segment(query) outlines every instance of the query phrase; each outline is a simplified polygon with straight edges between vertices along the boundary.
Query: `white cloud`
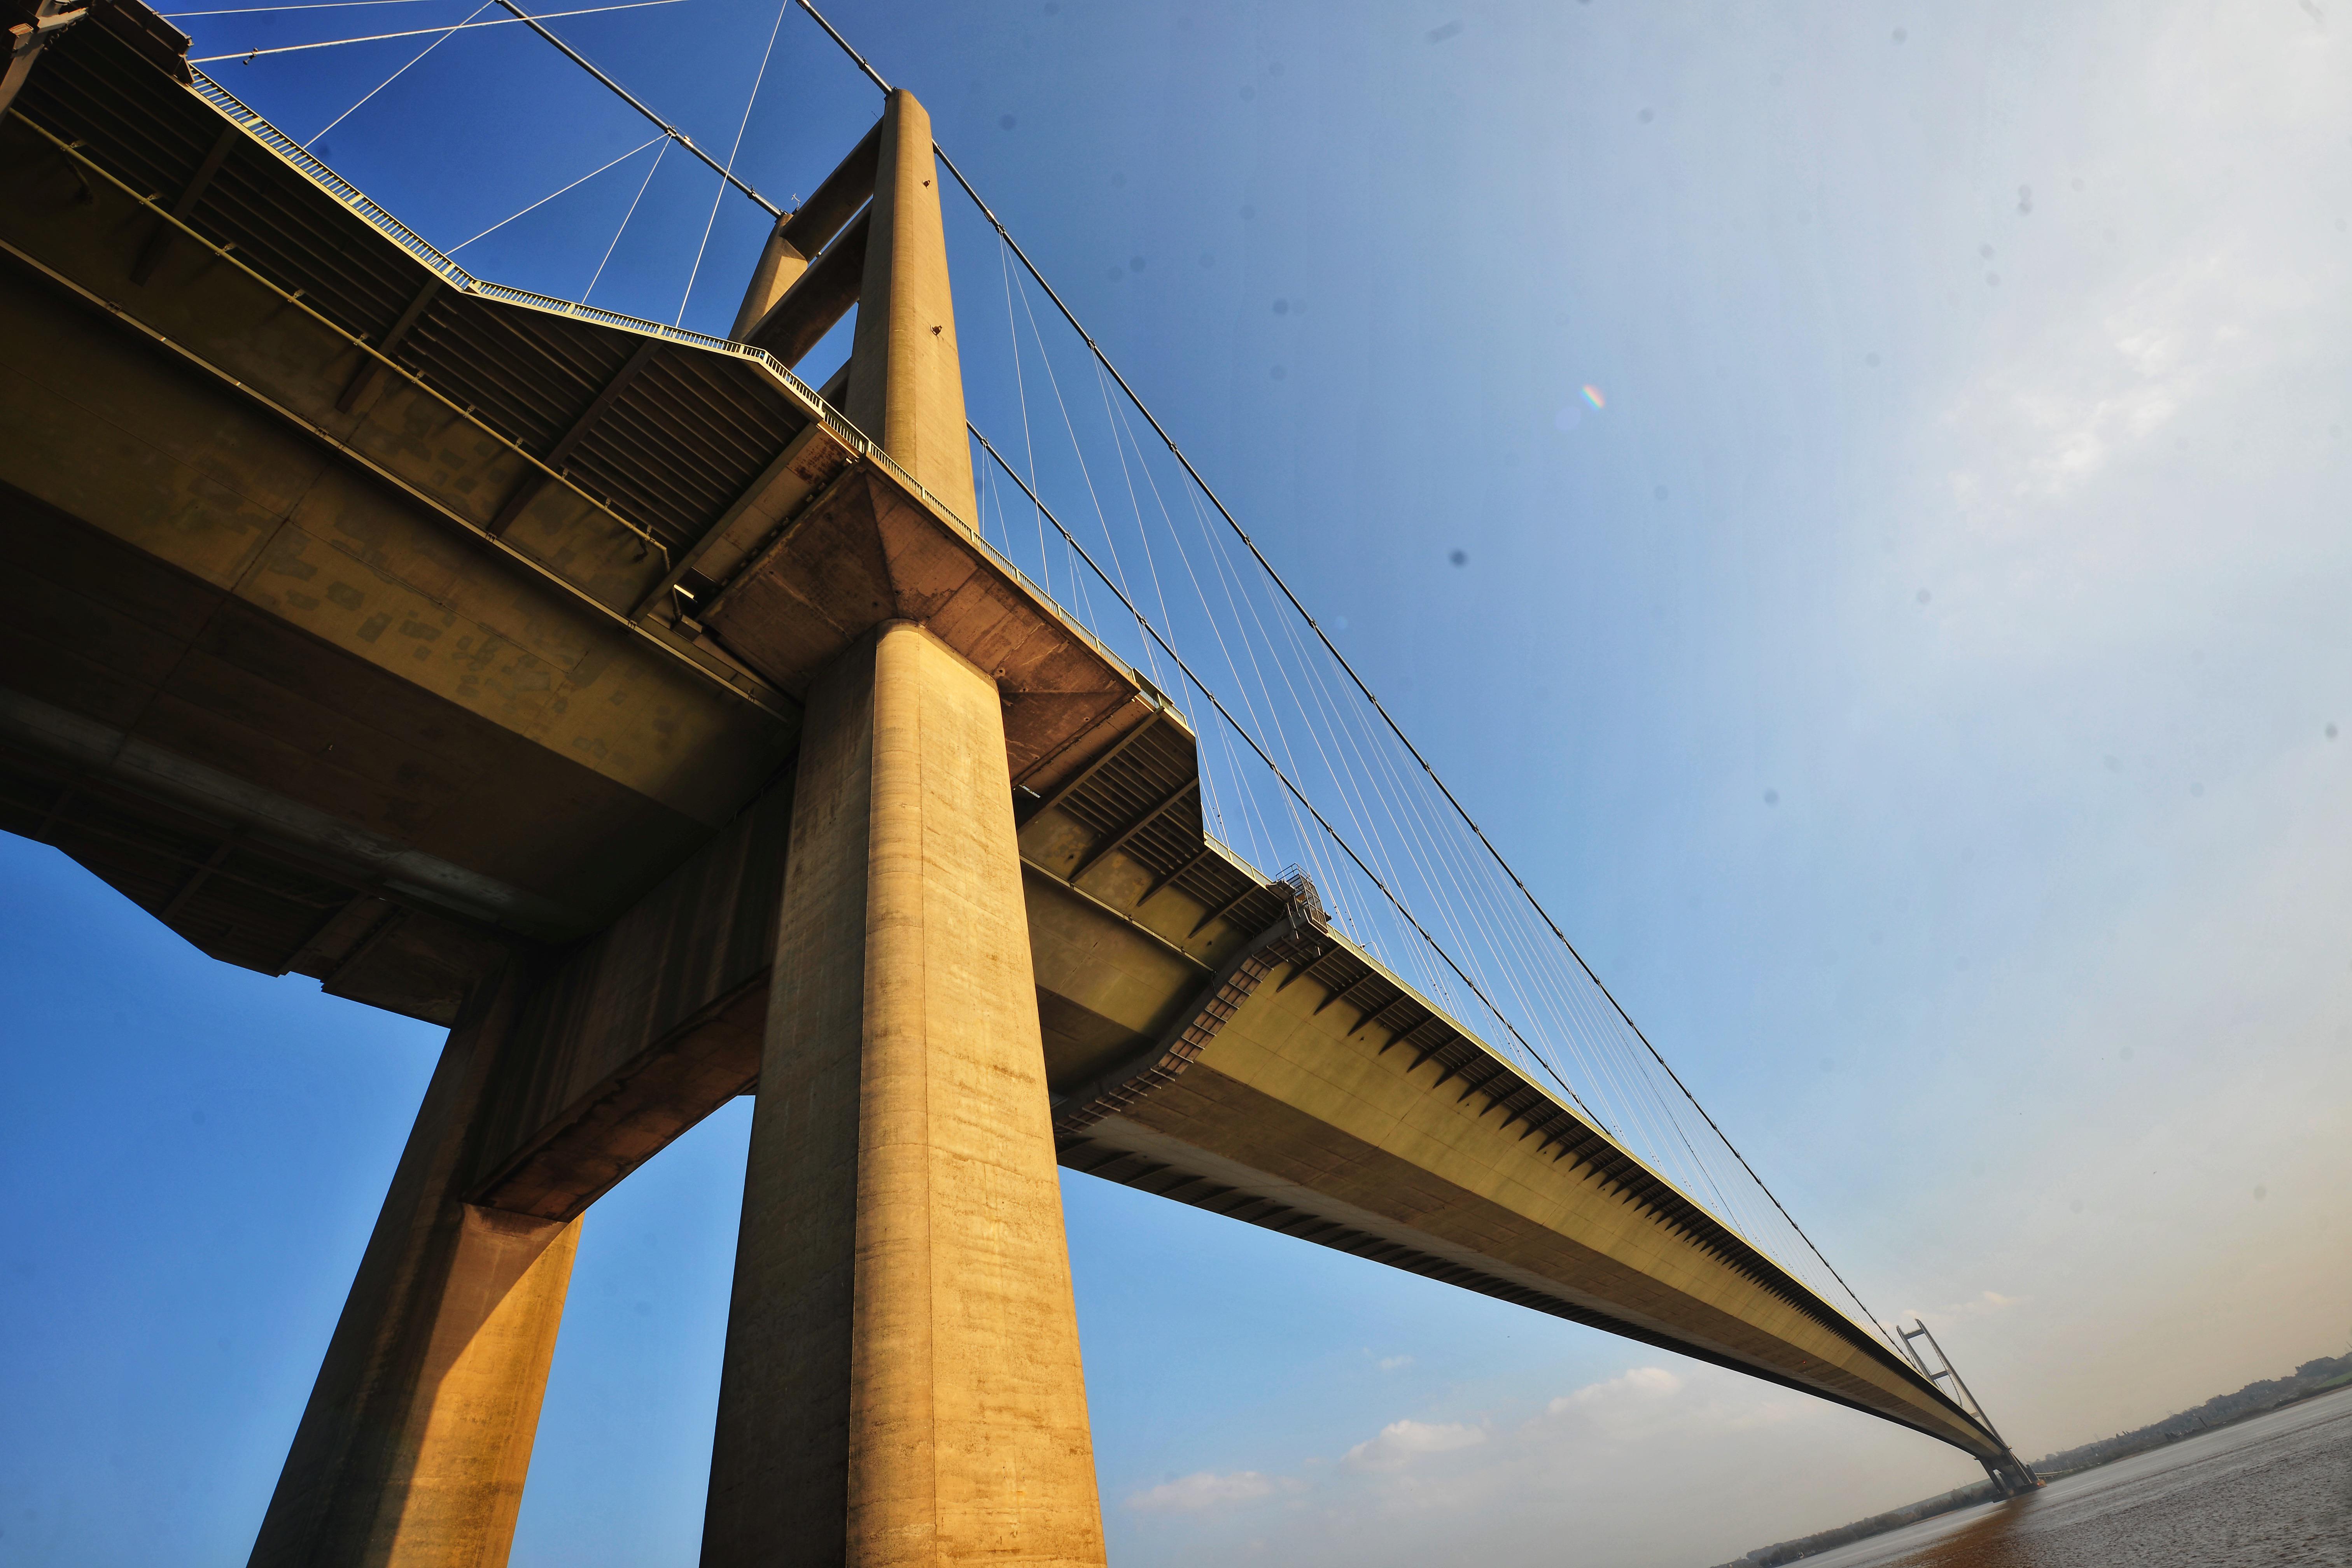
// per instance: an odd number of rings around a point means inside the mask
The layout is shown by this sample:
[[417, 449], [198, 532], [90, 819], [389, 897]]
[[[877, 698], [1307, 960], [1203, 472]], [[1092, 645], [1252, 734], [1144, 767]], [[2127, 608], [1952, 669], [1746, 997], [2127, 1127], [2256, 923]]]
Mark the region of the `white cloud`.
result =
[[1221, 1475], [1202, 1471], [1160, 1484], [1129, 1496], [1122, 1506], [1136, 1512], [1195, 1514], [1270, 1496], [1277, 1489], [1275, 1480], [1257, 1471], [1243, 1471]]
[[1671, 1397], [1684, 1387], [1684, 1379], [1663, 1367], [1644, 1366], [1632, 1369], [1619, 1377], [1584, 1387], [1549, 1401], [1547, 1413], [1557, 1416], [1577, 1409], [1630, 1401], [1651, 1402]]
[[1385, 1372], [1400, 1370], [1413, 1364], [1415, 1358], [1410, 1354], [1391, 1356], [1381, 1359], [1377, 1363], [1380, 1370]]
[[[1709, 1473], [1743, 1477], [1753, 1467], [1762, 1426], [1802, 1439], [1843, 1426], [1853, 1429], [1864, 1452], [1879, 1453], [1886, 1442], [1876, 1424], [1716, 1368], [1648, 1365], [1576, 1388], [1547, 1402], [1506, 1400], [1487, 1414], [1454, 1422], [1400, 1418], [1332, 1463], [1304, 1459], [1295, 1473], [1201, 1472], [1129, 1497], [1126, 1512], [1158, 1517], [1172, 1528], [1151, 1532], [1150, 1553], [1182, 1547], [1184, 1561], [1196, 1560], [1214, 1540], [1239, 1555], [1254, 1534], [1281, 1561], [1315, 1563], [1402, 1563], [1438, 1556], [1508, 1563], [1555, 1560], [1558, 1535], [1548, 1524], [1540, 1546], [1503, 1550], [1496, 1521], [1538, 1498], [1544, 1520], [1585, 1521], [1612, 1515], [1618, 1499], [1664, 1466], [1695, 1465]], [[1594, 1560], [1663, 1563], [1648, 1537], [1654, 1521], [1627, 1524], [1628, 1534]], [[1738, 1549], [1731, 1533], [1717, 1527], [1706, 1544], [1675, 1561], [1715, 1561]], [[1932, 1469], [1917, 1496], [1953, 1483], [1952, 1478]], [[1760, 1540], [1774, 1531], [1748, 1527]]]
[[[2114, 471], [2169, 455], [2178, 426], [2203, 437], [2248, 421], [2290, 366], [2306, 358], [2293, 323], [2310, 321], [2314, 300], [2296, 273], [2303, 258], [2267, 256], [2242, 243], [2219, 242], [2208, 248], [2190, 242], [2187, 253], [2154, 268], [2105, 283], [2105, 297], [2074, 300], [2070, 319], [2056, 321], [1993, 358], [1946, 418], [1948, 491], [1967, 522], [1943, 533], [1968, 554], [1991, 553], [2010, 566], [2011, 585], [2042, 574], [2109, 573], [2128, 569], [2145, 554], [2150, 521], [2147, 508], [2086, 501], [2076, 493]], [[2204, 533], [2194, 514], [2175, 525], [2189, 547]]]
[[1434, 1424], [1402, 1419], [1384, 1427], [1375, 1437], [1349, 1449], [1342, 1462], [1359, 1470], [1392, 1470], [1402, 1468], [1420, 1457], [1477, 1446], [1488, 1440], [1483, 1428], [1457, 1423]]

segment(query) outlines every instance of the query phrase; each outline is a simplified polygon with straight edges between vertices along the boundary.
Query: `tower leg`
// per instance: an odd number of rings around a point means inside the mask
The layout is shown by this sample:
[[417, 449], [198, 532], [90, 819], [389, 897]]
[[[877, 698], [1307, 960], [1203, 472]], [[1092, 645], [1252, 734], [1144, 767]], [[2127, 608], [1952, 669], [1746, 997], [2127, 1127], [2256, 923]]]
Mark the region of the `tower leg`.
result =
[[1055, 1167], [999, 697], [992, 682], [919, 626], [898, 621], [844, 656], [812, 691], [804, 724], [763, 1065], [755, 1114], [706, 1521], [705, 1568], [843, 1563], [871, 1568], [987, 1562], [1100, 1566], [1104, 1552]]
[[913, 96], [900, 89], [888, 94], [880, 125], [871, 224], [855, 329], [846, 412], [851, 421], [881, 444], [891, 458], [969, 524], [977, 514], [936, 159], [928, 113]]
[[2038, 1489], [2042, 1483], [2022, 1461], [2011, 1455], [2000, 1461], [1989, 1460], [1981, 1461], [1988, 1476], [2004, 1499], [2021, 1496]]
[[249, 1561], [257, 1568], [499, 1568], [508, 1557], [577, 1241], [577, 1224], [509, 1215], [463, 1203], [475, 1135], [499, 1057], [511, 1037], [523, 989], [511, 972], [481, 986], [451, 1032], [366, 1251]]

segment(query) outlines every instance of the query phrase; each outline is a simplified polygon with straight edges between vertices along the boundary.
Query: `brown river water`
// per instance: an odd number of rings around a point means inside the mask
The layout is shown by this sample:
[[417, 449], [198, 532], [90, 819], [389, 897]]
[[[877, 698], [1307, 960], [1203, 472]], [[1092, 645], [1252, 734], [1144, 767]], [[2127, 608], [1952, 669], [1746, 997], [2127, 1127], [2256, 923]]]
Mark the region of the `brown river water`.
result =
[[2029, 1497], [1958, 1512], [1803, 1560], [1804, 1568], [2272, 1568], [2275, 1565], [2352, 1566], [2352, 1387], [2055, 1481]]

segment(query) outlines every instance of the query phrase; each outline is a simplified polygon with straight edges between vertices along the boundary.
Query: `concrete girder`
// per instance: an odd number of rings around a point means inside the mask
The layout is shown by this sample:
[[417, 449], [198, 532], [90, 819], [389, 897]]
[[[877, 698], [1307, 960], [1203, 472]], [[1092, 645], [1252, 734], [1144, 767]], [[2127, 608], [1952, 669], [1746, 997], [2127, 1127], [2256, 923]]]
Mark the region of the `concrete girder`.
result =
[[[740, 494], [705, 536], [682, 554], [677, 565], [637, 605], [633, 619], [660, 616], [674, 625], [704, 616], [745, 563], [778, 535], [802, 510], [854, 464], [856, 455], [825, 426], [813, 423], [793, 438], [761, 474]], [[673, 592], [683, 584], [687, 590], [687, 602], [677, 602]]]
[[871, 220], [863, 213], [813, 261], [805, 265], [771, 307], [740, 334], [740, 340], [766, 350], [787, 366], [794, 366], [857, 304], [865, 273]]
[[[1653, 1176], [1483, 1047], [1457, 1064], [1466, 1036], [1420, 1058], [1385, 1053], [1322, 1005], [1341, 985], [1310, 981], [1289, 992], [1264, 986], [1226, 1021], [1180, 1079], [1063, 1141], [1064, 1163], [1125, 1181], [1118, 1159], [1137, 1157], [1161, 1191], [1177, 1172], [1220, 1194], [1255, 1194], [1290, 1219], [1317, 1221], [1392, 1249], [1386, 1260], [1885, 1415], [1983, 1457], [1993, 1440], [1870, 1337]], [[1162, 942], [1113, 922], [1048, 872], [1030, 877], [1030, 918], [1052, 1078], [1057, 1089], [1087, 1082], [1165, 1029], [1202, 989], [1201, 966], [1170, 951], [1199, 905], [1182, 896], [1142, 921]], [[1544, 1114], [1584, 1141], [1575, 1161], [1491, 1113], [1496, 1097], [1520, 1107], [1514, 1121]], [[1084, 833], [1033, 822], [1024, 837], [1031, 861], [1068, 865], [1085, 844]], [[1444, 1079], [1475, 1075], [1488, 1094], [1432, 1093]], [[1150, 886], [1148, 867], [1122, 866], [1128, 889]]]
[[235, 125], [225, 125], [211, 149], [173, 204], [168, 219], [157, 218], [130, 272], [131, 281], [144, 286], [167, 255], [178, 231], [177, 225], [185, 221], [202, 200], [227, 155], [246, 139]]
[[487, 1117], [469, 1199], [489, 1206], [545, 1218], [570, 1219], [682, 1132], [756, 1083], [792, 800], [789, 779], [770, 790], [611, 926], [551, 966], [535, 986], [520, 1026], [522, 1068], [505, 1081]]

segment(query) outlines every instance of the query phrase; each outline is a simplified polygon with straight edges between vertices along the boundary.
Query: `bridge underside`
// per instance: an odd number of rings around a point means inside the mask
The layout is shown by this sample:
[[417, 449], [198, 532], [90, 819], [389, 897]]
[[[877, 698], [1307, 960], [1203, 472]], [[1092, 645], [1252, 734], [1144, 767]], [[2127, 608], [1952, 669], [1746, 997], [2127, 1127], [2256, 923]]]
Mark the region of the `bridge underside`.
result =
[[[952, 510], [953, 466], [907, 472], [767, 354], [475, 283], [398, 235], [224, 98], [192, 89], [168, 28], [136, 6], [105, 0], [45, 55], [0, 134], [0, 517], [21, 586], [0, 632], [0, 827], [58, 847], [212, 956], [488, 1039], [470, 1080], [447, 1064], [427, 1107], [463, 1105], [464, 1135], [435, 1175], [474, 1228], [446, 1243], [515, 1300], [561, 1295], [571, 1226], [593, 1200], [699, 1119], [777, 1069], [774, 961], [796, 826], [795, 774], [812, 692], [888, 627], [910, 622], [997, 690], [1055, 1154], [1064, 1165], [1749, 1373], [1891, 1419], [1991, 1460], [2001, 1447], [1892, 1352], [1317, 919], [1297, 889], [1255, 872], [1203, 836], [1193, 737], [1163, 699], [998, 560]], [[895, 155], [882, 128], [853, 154], [797, 283], [767, 262], [753, 340], [799, 353], [857, 264], [874, 316]], [[524, 1436], [538, 1396], [483, 1380]]]

